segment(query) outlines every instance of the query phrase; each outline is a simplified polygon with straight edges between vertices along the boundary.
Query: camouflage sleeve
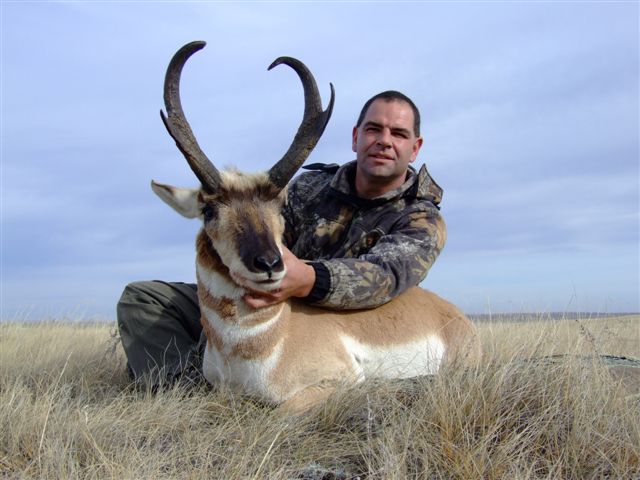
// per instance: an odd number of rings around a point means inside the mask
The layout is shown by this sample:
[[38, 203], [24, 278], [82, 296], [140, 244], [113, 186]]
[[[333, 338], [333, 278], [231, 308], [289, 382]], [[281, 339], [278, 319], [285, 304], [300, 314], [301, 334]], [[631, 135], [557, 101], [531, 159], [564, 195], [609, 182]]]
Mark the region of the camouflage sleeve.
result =
[[385, 303], [409, 288], [418, 285], [426, 276], [446, 242], [446, 224], [435, 207], [425, 210], [410, 213], [400, 219], [393, 230], [380, 238], [370, 250], [357, 258], [343, 258], [320, 261], [329, 272], [330, 282], [328, 294], [321, 300], [315, 303], [319, 306], [335, 309], [348, 309], [371, 308]]

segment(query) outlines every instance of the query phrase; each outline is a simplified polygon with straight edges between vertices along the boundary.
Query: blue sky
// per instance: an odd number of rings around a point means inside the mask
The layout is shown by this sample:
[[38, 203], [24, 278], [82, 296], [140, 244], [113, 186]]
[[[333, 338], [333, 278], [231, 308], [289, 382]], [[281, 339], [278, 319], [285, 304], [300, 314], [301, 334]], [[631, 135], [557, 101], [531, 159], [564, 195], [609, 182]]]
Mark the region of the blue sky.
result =
[[349, 135], [361, 106], [373, 93], [394, 88], [411, 96], [422, 111], [425, 143], [416, 164], [425, 163], [445, 192], [442, 209], [449, 231], [448, 244], [423, 284], [471, 313], [538, 311], [639, 311], [639, 34], [637, 2], [192, 2], [2, 2], [1, 9], [2, 319], [92, 318], [115, 319], [115, 305], [126, 282], [144, 279], [194, 281], [194, 237], [199, 225], [177, 215], [151, 193], [149, 180], [195, 187], [196, 180], [160, 122], [163, 76], [170, 57], [183, 43], [203, 39], [209, 44], [186, 64], [182, 85], [184, 108], [202, 147], [218, 167], [233, 165], [250, 172], [268, 169], [287, 149], [303, 113], [302, 91], [296, 76], [284, 66], [267, 72], [266, 67], [279, 55], [297, 56], [312, 69], [326, 103], [331, 81], [337, 90], [334, 112], [325, 134], [307, 162], [346, 163], [354, 158]]

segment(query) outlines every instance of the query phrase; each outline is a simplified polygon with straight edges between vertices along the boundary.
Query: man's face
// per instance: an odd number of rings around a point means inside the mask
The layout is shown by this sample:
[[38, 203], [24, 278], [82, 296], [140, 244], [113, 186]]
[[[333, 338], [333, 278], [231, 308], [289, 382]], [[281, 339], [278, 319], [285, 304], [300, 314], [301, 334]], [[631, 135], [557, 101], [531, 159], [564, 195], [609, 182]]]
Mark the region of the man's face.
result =
[[408, 165], [415, 160], [423, 141], [421, 137], [416, 137], [413, 126], [414, 118], [411, 106], [404, 101], [394, 100], [377, 99], [370, 105], [360, 126], [353, 129], [352, 148], [357, 155], [357, 167], [356, 184], [362, 186], [373, 185], [389, 187], [385, 191], [397, 188], [404, 183]]

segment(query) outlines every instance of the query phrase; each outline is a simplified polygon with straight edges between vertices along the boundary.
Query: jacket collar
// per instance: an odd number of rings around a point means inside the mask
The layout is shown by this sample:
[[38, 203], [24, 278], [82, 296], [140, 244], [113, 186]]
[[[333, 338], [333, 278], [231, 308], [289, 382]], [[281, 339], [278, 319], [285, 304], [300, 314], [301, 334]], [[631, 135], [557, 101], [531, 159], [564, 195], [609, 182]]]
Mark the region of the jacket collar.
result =
[[406, 182], [398, 188], [388, 192], [381, 196], [371, 199], [362, 198], [357, 196], [354, 185], [356, 166], [355, 160], [345, 164], [338, 168], [330, 184], [332, 193], [339, 198], [358, 207], [364, 208], [377, 206], [404, 197], [428, 200], [437, 207], [442, 199], [443, 191], [432, 178], [428, 172], [425, 165], [422, 165], [418, 173], [411, 165], [408, 169]]

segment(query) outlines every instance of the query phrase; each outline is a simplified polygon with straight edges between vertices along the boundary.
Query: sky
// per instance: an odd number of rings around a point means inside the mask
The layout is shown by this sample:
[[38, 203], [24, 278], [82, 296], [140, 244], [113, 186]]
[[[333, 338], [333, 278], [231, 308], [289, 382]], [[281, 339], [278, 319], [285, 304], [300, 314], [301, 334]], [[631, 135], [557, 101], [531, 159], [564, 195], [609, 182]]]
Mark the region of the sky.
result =
[[181, 45], [197, 39], [208, 43], [186, 63], [181, 88], [184, 109], [201, 147], [218, 167], [235, 166], [250, 173], [266, 170], [286, 152], [303, 114], [302, 88], [294, 72], [283, 66], [267, 72], [267, 66], [279, 55], [300, 58], [313, 71], [326, 106], [332, 82], [337, 93], [333, 115], [320, 142], [306, 162], [345, 163], [353, 159], [351, 131], [362, 105], [370, 96], [387, 89], [401, 90], [421, 109], [424, 144], [414, 166], [425, 164], [444, 192], [441, 212], [448, 226], [448, 244], [422, 284], [471, 313], [586, 311], [602, 313], [639, 312], [639, 2], [134, 2], [17, 2], [1, 1], [1, 320], [116, 319], [116, 303], [126, 283], [138, 280], [194, 281], [194, 241], [199, 225], [178, 215], [151, 193], [150, 180], [195, 188], [197, 181], [161, 124], [162, 84], [169, 59]]

